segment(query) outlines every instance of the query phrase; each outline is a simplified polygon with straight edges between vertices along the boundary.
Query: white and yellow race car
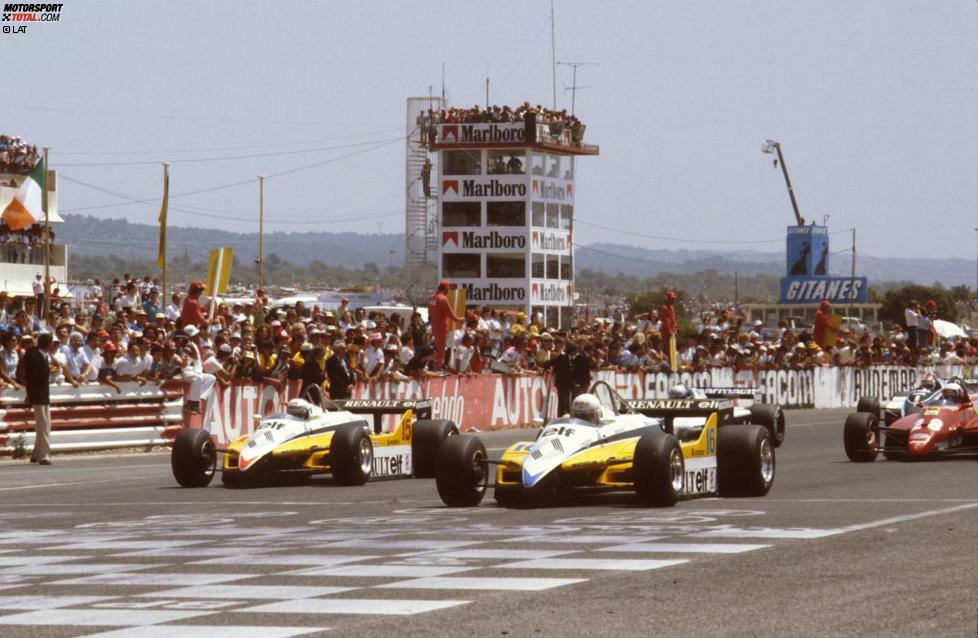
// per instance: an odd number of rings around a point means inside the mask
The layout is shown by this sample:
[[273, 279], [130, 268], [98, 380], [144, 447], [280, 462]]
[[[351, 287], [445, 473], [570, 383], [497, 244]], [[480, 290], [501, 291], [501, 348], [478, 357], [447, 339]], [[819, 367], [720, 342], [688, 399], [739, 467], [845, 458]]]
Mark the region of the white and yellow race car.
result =
[[544, 425], [535, 441], [516, 442], [506, 450], [499, 461], [490, 461], [483, 444], [476, 436], [462, 435], [446, 440], [439, 451], [436, 466], [436, 485], [443, 502], [450, 506], [477, 506], [488, 489], [490, 475], [494, 475], [494, 499], [502, 506], [546, 504], [573, 493], [634, 491], [643, 503], [654, 506], [673, 506], [679, 499], [713, 495], [763, 496], [772, 488], [775, 472], [775, 448], [768, 429], [762, 425], [737, 423], [730, 399], [625, 400], [600, 381], [592, 390], [604, 389], [609, 399], [601, 402], [601, 415], [593, 420], [564, 416]]
[[[361, 485], [372, 479], [391, 478], [434, 477], [436, 455], [441, 444], [448, 438], [458, 434], [456, 424], [446, 420], [431, 420], [431, 400], [359, 400], [329, 401], [316, 397], [289, 400], [285, 412], [263, 417], [254, 432], [232, 442], [225, 448], [217, 447], [208, 431], [201, 429], [186, 429], [177, 436], [171, 452], [171, 467], [175, 478], [182, 487], [206, 487], [219, 471], [223, 485], [230, 487], [255, 486], [283, 480], [301, 480], [317, 474], [331, 474], [336, 483], [343, 485]], [[382, 432], [381, 423], [383, 415], [400, 415], [392, 432]], [[369, 424], [365, 415], [373, 416]]]

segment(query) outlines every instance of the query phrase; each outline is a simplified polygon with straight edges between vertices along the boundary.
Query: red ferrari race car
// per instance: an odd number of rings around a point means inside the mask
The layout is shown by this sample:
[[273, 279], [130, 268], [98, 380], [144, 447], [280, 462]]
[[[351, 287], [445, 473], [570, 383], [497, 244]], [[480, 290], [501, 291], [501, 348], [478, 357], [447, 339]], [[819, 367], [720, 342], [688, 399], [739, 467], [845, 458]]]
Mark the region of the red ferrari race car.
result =
[[844, 428], [844, 446], [847, 457], [854, 462], [870, 462], [875, 460], [881, 450], [885, 458], [915, 459], [934, 458], [953, 455], [978, 454], [978, 414], [974, 402], [978, 395], [969, 395], [963, 382], [955, 380], [944, 385], [940, 395], [927, 402], [919, 412], [908, 414], [887, 425], [880, 425], [878, 413], [859, 412], [848, 415]]

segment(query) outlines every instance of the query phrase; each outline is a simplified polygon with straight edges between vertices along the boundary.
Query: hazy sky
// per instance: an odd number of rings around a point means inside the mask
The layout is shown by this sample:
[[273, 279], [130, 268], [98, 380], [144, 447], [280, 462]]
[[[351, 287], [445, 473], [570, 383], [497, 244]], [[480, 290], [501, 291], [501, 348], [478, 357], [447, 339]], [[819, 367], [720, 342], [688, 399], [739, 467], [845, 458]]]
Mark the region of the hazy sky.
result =
[[[858, 228], [859, 249], [870, 254], [975, 257], [978, 220], [978, 55], [975, 0], [718, 1], [605, 2], [557, 0], [556, 38], [557, 60], [599, 62], [578, 72], [577, 113], [587, 125], [587, 141], [601, 145], [601, 156], [579, 160], [575, 242], [615, 241], [655, 248], [732, 247], [783, 251], [784, 228], [793, 218], [781, 175], [759, 148], [767, 137], [781, 140], [802, 212], [809, 219], [830, 215], [830, 231]], [[159, 197], [162, 160], [170, 160], [172, 195], [245, 181], [249, 183], [172, 199], [171, 224], [257, 231], [257, 174], [270, 175], [313, 164], [319, 166], [266, 180], [266, 213], [269, 230], [347, 230], [396, 232], [403, 229], [404, 98], [439, 91], [444, 61], [450, 102], [463, 105], [484, 102], [487, 67], [494, 104], [551, 101], [549, 0], [377, 2], [66, 1], [60, 23], [31, 25], [27, 35], [0, 34], [4, 92], [0, 99], [0, 130], [52, 148], [51, 165], [61, 173], [61, 210], [154, 223], [159, 203], [117, 205], [125, 199], [70, 182], [67, 178], [137, 198]], [[559, 68], [559, 106], [570, 108], [570, 69]], [[642, 237], [639, 233], [712, 242], [774, 240], [755, 244], [683, 243]], [[833, 238], [833, 252], [845, 247], [850, 237], [840, 233]], [[598, 230], [588, 221], [626, 232]], [[78, 165], [124, 162], [125, 166]]]

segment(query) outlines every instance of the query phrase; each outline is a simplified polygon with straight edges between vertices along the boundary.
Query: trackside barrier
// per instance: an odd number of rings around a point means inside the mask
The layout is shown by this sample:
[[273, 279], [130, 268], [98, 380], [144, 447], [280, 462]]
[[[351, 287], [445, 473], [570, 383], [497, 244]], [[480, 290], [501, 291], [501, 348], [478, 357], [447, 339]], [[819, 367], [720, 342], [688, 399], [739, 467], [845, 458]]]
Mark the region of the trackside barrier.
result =
[[[170, 442], [182, 427], [207, 428], [221, 445], [254, 431], [256, 418], [283, 411], [286, 401], [299, 393], [299, 382], [291, 382], [284, 388], [236, 381], [227, 385], [217, 384], [211, 397], [201, 403], [201, 414], [182, 414], [184, 386], [178, 383], [162, 388], [125, 383], [121, 395], [104, 386], [52, 386], [53, 447], [57, 450], [144, 446]], [[624, 373], [607, 370], [594, 373], [594, 380], [604, 380], [626, 399], [667, 398], [669, 387], [683, 381], [698, 387], [749, 387], [758, 389], [763, 402], [781, 404], [784, 408], [854, 408], [861, 396], [875, 396], [882, 399], [913, 389], [926, 371], [941, 377], [973, 377], [972, 369], [959, 366], [916, 367], [876, 366], [868, 368], [826, 367], [809, 370], [736, 371], [729, 367], [694, 373]], [[556, 416], [556, 394], [549, 389], [549, 376], [493, 374], [489, 375], [437, 377], [420, 381], [362, 383], [355, 387], [354, 399], [406, 399], [431, 398], [433, 419], [453, 419], [461, 429], [503, 429], [529, 426], [535, 417]], [[0, 454], [10, 454], [21, 435], [25, 448], [33, 446], [33, 414], [21, 391], [0, 393]], [[384, 417], [385, 430], [394, 427], [395, 416]]]
[[[144, 447], [163, 444], [172, 439], [182, 427], [182, 403], [183, 389], [181, 385], [162, 388], [152, 384], [141, 386], [134, 382], [120, 383], [121, 393], [103, 385], [83, 385], [75, 388], [70, 385], [55, 385], [50, 388], [52, 426], [51, 447], [57, 451], [116, 448], [121, 447]], [[34, 423], [33, 408], [25, 402], [25, 393], [23, 389], [16, 392], [7, 390], [0, 394], [0, 455], [11, 455], [16, 448], [32, 449], [34, 444]]]

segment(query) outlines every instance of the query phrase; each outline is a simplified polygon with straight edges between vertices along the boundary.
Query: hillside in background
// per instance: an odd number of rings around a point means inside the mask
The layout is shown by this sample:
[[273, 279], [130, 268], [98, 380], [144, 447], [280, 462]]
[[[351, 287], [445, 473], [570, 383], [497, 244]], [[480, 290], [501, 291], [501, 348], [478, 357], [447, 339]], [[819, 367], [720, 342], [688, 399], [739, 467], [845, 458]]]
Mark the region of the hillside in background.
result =
[[[686, 275], [710, 271], [747, 278], [760, 274], [765, 279], [781, 276], [785, 267], [783, 253], [775, 252], [647, 249], [615, 243], [597, 243], [576, 247], [576, 269], [612, 275], [622, 274], [642, 278], [669, 273]], [[265, 234], [265, 257], [275, 254], [290, 264], [304, 267], [314, 262], [356, 271], [371, 263], [381, 270], [402, 265], [404, 244], [403, 234], [374, 234], [311, 232], [291, 233], [275, 232]], [[57, 230], [57, 241], [70, 244], [71, 255], [112, 256], [117, 262], [121, 260], [150, 262], [155, 258], [159, 230], [155, 225], [133, 224], [121, 219], [108, 220], [78, 215], [66, 215], [65, 225]], [[937, 281], [946, 286], [963, 285], [973, 286], [975, 282], [975, 263], [969, 260], [908, 257], [880, 257], [857, 255], [857, 274], [876, 282], [911, 281], [929, 285]], [[257, 255], [257, 234], [188, 227], [171, 227], [168, 232], [169, 254], [173, 260], [182, 258], [185, 250], [191, 263], [205, 262], [209, 248], [231, 245], [240, 264], [251, 264]], [[833, 274], [848, 275], [850, 266], [849, 252], [838, 252], [832, 256], [831, 269]]]

